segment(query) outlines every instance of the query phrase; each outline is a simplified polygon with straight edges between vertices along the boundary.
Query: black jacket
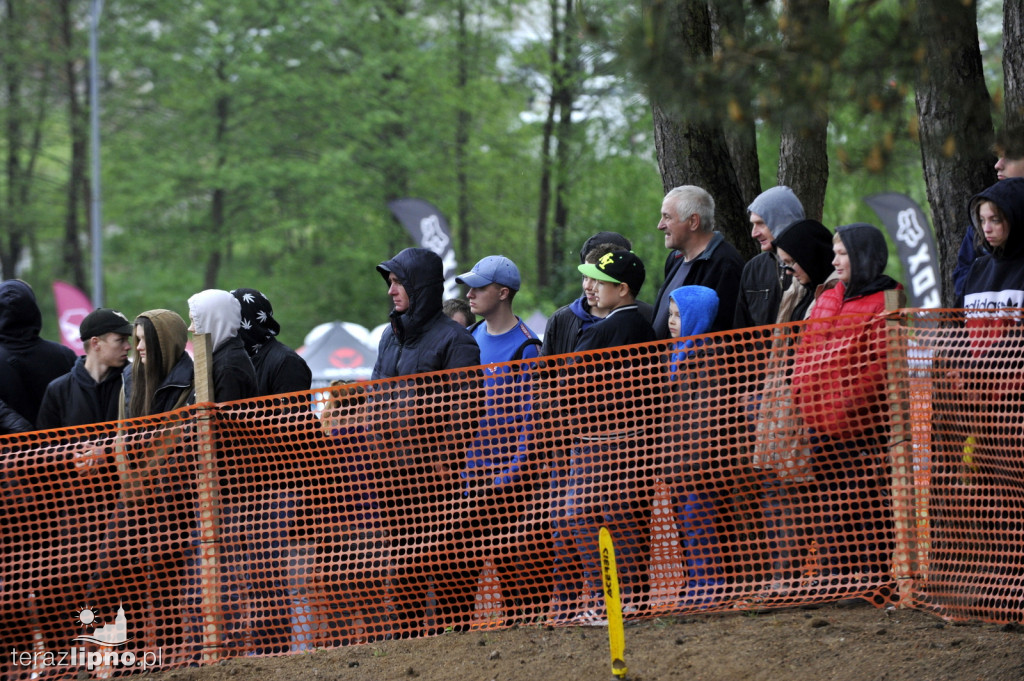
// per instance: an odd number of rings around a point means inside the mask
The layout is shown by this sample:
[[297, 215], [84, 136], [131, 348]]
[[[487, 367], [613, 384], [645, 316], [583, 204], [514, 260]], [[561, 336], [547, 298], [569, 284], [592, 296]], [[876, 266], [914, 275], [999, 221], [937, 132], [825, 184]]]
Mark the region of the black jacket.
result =
[[256, 354], [250, 357], [256, 373], [258, 394], [262, 396], [311, 390], [312, 372], [304, 359], [291, 349], [273, 338], [265, 340]]
[[[591, 314], [584, 295], [570, 304], [560, 308], [553, 313], [547, 322], [540, 354], [544, 356], [570, 353], [574, 351], [581, 334], [587, 328], [603, 319]], [[653, 305], [640, 301], [636, 301], [638, 309], [647, 322], [651, 322], [653, 314]]]
[[0, 402], [0, 435], [30, 431], [34, 427], [16, 411], [1, 401]]
[[62, 345], [40, 338], [39, 333], [42, 327], [42, 316], [31, 288], [21, 280], [8, 280], [0, 283], [0, 400], [31, 424], [35, 424], [40, 403], [49, 384], [55, 379], [69, 372], [77, 359], [75, 353]]
[[582, 333], [575, 349], [576, 352], [656, 341], [656, 337], [652, 328], [635, 305], [630, 305], [614, 311], [601, 321], [595, 324]]
[[[733, 245], [729, 243], [717, 231], [705, 251], [693, 260], [690, 270], [684, 281], [676, 286], [687, 285], [701, 285], [715, 290], [719, 298], [719, 308], [711, 332], [728, 330], [732, 328], [741, 275], [745, 264], [742, 257]], [[665, 264], [665, 278], [654, 305], [654, 329], [659, 339], [668, 338], [667, 315], [673, 278], [684, 262], [683, 254], [674, 250], [668, 257]]]
[[118, 402], [123, 383], [121, 371], [116, 369], [109, 370], [106, 377], [98, 384], [85, 368], [85, 357], [79, 357], [70, 372], [52, 381], [48, 387], [41, 403], [36, 423], [37, 428], [41, 430], [62, 427], [69, 427], [118, 420]]
[[439, 256], [429, 250], [420, 248], [408, 248], [377, 267], [386, 282], [390, 273], [394, 273], [404, 286], [409, 299], [408, 309], [401, 313], [393, 311], [390, 316], [391, 324], [384, 332], [380, 341], [377, 359], [372, 374], [373, 380], [454, 368], [480, 365], [479, 348], [472, 336], [464, 327], [447, 317], [442, 311], [443, 289], [443, 267]]
[[212, 355], [214, 395], [214, 400], [219, 403], [250, 399], [258, 396], [257, 381], [254, 368], [241, 339], [236, 336], [222, 342]]
[[[192, 357], [184, 351], [167, 376], [154, 393], [151, 408], [153, 414], [164, 413], [186, 405], [195, 404], [194, 369], [194, 363]], [[124, 386], [124, 406], [126, 417], [138, 416], [130, 413], [130, 402], [132, 390], [132, 365], [128, 364], [124, 369], [122, 374]], [[182, 395], [187, 391], [187, 396]]]
[[782, 293], [789, 285], [792, 276], [785, 276], [780, 269], [777, 256], [774, 252], [768, 251], [759, 254], [746, 263], [742, 272], [732, 328], [737, 329], [775, 324], [777, 320]]

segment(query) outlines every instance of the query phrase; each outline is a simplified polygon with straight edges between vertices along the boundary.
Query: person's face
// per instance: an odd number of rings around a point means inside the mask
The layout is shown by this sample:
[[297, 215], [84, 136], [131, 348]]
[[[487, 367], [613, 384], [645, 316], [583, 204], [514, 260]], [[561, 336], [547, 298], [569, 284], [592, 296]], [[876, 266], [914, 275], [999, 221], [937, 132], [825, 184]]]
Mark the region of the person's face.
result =
[[677, 304], [674, 299], [670, 299], [668, 318], [668, 329], [671, 337], [678, 337], [681, 331], [680, 312]]
[[466, 296], [469, 302], [471, 311], [477, 315], [486, 318], [497, 310], [503, 300], [507, 298], [509, 289], [493, 283], [482, 287], [476, 288], [470, 288]]
[[99, 337], [94, 337], [97, 359], [104, 365], [110, 367], [123, 367], [127, 362], [129, 352], [131, 348], [130, 336], [125, 334], [109, 333]]
[[1002, 214], [992, 202], [985, 201], [979, 205], [979, 225], [988, 244], [994, 249], [1005, 245], [1009, 235], [1009, 225]]
[[136, 358], [144, 365], [146, 361], [146, 347], [143, 327], [140, 325], [136, 325], [135, 328], [136, 346], [135, 350]]
[[773, 237], [769, 228], [761, 216], [754, 213], [750, 213], [751, 235], [754, 240], [757, 241], [762, 252], [771, 250]]
[[834, 257], [832, 263], [839, 280], [849, 285], [851, 275], [850, 262], [850, 258], [844, 244], [841, 241], [833, 244], [833, 249]]
[[1000, 155], [994, 167], [997, 173], [998, 180], [1017, 177], [1024, 177], [1024, 158], [1016, 159], [1012, 159], [1008, 158], [1004, 155]]
[[661, 209], [661, 217], [657, 227], [664, 235], [666, 249], [685, 251], [685, 247], [694, 231], [695, 224], [694, 215], [678, 216], [673, 201], [667, 198], [663, 202]]
[[392, 299], [395, 311], [399, 313], [403, 313], [408, 310], [410, 301], [409, 297], [403, 284], [393, 273], [389, 273], [388, 281], [389, 283], [388, 294]]
[[584, 294], [587, 300], [588, 305], [592, 311], [599, 307], [598, 294], [597, 296], [598, 285], [599, 281], [587, 276], [583, 276], [582, 281], [582, 286]]
[[777, 248], [776, 251], [780, 262], [784, 270], [791, 273], [801, 284], [806, 285], [810, 283], [810, 277], [794, 259], [782, 248]]
[[595, 280], [596, 284], [596, 292], [598, 307], [610, 311], [621, 305], [624, 297], [623, 291], [628, 291], [628, 287], [626, 284]]

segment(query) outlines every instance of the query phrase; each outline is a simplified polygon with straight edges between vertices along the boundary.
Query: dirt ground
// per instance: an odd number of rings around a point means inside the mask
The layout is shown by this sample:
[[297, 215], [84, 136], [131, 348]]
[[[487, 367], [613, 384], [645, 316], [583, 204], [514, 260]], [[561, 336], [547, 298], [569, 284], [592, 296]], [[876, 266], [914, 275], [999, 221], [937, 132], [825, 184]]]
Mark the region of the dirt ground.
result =
[[[671, 617], [626, 624], [626, 678], [635, 681], [969, 681], [1019, 681], [1024, 678], [1024, 632], [1017, 625], [953, 624], [917, 610], [880, 609], [864, 604], [847, 607], [832, 603], [813, 610], [795, 608], [755, 613], [745, 612]], [[538, 679], [557, 681], [612, 680], [607, 627], [553, 627], [538, 625], [498, 631], [473, 631], [415, 640], [387, 641], [273, 658], [235, 658], [211, 666], [148, 674], [144, 678], [153, 681], [251, 681], [277, 678], [325, 681], [515, 681]]]

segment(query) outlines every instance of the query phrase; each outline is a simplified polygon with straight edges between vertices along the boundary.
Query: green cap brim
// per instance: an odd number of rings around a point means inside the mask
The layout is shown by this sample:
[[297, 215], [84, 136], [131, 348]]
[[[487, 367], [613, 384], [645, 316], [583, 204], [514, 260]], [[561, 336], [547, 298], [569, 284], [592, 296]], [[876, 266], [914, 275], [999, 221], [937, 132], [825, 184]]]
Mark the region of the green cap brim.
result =
[[593, 279], [619, 284], [620, 283], [624, 283], [614, 278], [602, 271], [594, 264], [587, 263], [585, 264], [578, 265], [578, 270], [584, 275]]

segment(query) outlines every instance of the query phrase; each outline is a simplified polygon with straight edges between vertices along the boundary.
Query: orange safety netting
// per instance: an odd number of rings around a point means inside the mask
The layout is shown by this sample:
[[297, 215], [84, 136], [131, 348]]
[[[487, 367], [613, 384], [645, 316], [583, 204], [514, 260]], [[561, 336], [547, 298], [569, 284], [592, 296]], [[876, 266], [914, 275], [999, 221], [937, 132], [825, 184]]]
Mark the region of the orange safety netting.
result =
[[1016, 623], [1024, 614], [1022, 427], [1021, 318], [1012, 315], [963, 322], [962, 312], [905, 310], [887, 316], [835, 318], [823, 329], [794, 324], [373, 382], [231, 404], [203, 404], [154, 418], [3, 438], [2, 649], [8, 678], [33, 673], [180, 666], [247, 654], [271, 654], [460, 630], [539, 622], [568, 626], [604, 617], [597, 532], [606, 525], [615, 541], [625, 616], [636, 619], [674, 613], [774, 608], [858, 596], [876, 603], [927, 609], [947, 618]]

